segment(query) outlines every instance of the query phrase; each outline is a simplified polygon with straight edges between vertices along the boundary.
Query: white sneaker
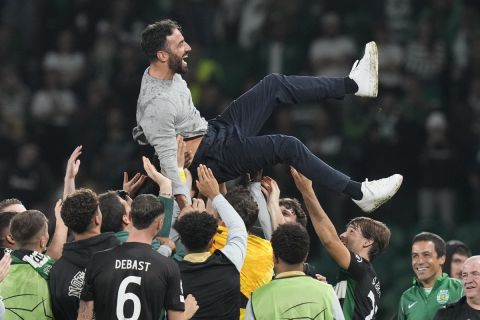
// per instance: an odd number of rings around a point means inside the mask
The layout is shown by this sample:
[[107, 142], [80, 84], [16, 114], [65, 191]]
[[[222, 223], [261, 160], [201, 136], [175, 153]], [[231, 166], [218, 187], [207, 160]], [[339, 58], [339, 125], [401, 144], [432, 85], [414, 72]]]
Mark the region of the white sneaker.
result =
[[393, 197], [400, 187], [403, 180], [403, 176], [399, 174], [395, 174], [389, 177], [377, 180], [370, 181], [369, 182], [367, 178], [361, 185], [361, 189], [363, 196], [361, 200], [356, 200], [352, 199], [363, 211], [368, 213], [372, 212], [378, 208], [383, 204]]
[[366, 44], [365, 49], [364, 55], [360, 61], [357, 60], [354, 64], [350, 73], [348, 77], [355, 81], [359, 88], [355, 95], [365, 97], [377, 97], [378, 93], [378, 52], [376, 43], [372, 41]]

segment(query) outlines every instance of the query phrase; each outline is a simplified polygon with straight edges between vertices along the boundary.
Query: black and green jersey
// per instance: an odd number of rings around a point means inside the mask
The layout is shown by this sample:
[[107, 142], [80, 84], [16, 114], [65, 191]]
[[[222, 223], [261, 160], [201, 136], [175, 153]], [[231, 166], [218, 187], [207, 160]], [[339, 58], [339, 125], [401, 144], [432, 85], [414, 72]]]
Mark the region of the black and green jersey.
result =
[[48, 286], [48, 281], [49, 273], [54, 261], [47, 256], [34, 251], [20, 250], [16, 250], [11, 253], [12, 259], [10, 271], [5, 279], [0, 284], [0, 295], [3, 296], [3, 302], [5, 306], [5, 319], [31, 319], [42, 320], [53, 319], [50, 296]]
[[369, 261], [367, 261], [358, 255], [350, 252], [351, 256], [350, 264], [348, 270], [341, 270], [339, 281], [335, 287], [335, 291], [341, 303], [344, 315], [346, 320], [372, 320], [376, 319], [376, 315], [378, 308], [381, 292], [380, 287], [380, 282], [373, 267]]
[[400, 301], [398, 315], [398, 320], [418, 320], [433, 319], [437, 311], [448, 303], [453, 303], [463, 296], [463, 285], [459, 280], [449, 277], [445, 272], [442, 276], [438, 277], [430, 293], [427, 295], [424, 289], [416, 278], [413, 281], [413, 286], [406, 290], [402, 295]]

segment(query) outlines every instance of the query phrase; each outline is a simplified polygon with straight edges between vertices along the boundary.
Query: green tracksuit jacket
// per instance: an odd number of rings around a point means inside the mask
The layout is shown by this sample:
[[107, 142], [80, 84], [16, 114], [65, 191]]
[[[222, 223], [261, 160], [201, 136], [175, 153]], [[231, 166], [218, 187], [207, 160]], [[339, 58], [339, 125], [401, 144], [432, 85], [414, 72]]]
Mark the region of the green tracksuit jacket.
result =
[[432, 290], [428, 296], [425, 293], [424, 289], [416, 278], [413, 281], [413, 286], [406, 290], [402, 295], [400, 301], [398, 315], [398, 320], [429, 320], [433, 319], [437, 311], [448, 303], [453, 303], [463, 296], [463, 285], [459, 280], [448, 277], [448, 275], [444, 273], [443, 275], [437, 278]]

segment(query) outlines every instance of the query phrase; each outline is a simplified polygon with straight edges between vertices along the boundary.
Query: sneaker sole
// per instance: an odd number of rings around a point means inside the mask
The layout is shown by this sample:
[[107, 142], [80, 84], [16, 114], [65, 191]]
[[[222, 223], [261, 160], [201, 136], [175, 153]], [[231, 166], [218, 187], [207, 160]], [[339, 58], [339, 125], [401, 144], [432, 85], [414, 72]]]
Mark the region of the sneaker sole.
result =
[[390, 197], [386, 198], [382, 201], [377, 203], [375, 207], [368, 211], [365, 212], [370, 213], [376, 210], [377, 209], [392, 198], [397, 192], [402, 184], [403, 180], [403, 176], [401, 176], [401, 179], [397, 183], [394, 188], [394, 190]]
[[370, 86], [373, 88], [372, 97], [377, 97], [378, 95], [378, 49], [376, 44], [373, 40], [372, 42], [370, 42], [365, 46], [368, 46], [369, 50], [368, 49], [369, 56], [370, 66], [370, 72], [376, 76], [372, 78], [371, 77]]

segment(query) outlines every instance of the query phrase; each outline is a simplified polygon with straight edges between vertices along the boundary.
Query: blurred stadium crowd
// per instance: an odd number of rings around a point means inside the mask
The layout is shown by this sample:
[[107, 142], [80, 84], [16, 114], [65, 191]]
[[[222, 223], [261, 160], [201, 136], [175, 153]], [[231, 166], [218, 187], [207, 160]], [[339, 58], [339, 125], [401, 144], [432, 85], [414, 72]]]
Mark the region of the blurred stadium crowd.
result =
[[[363, 43], [373, 40], [379, 45], [380, 89], [378, 99], [349, 98], [342, 101], [329, 101], [320, 106], [304, 105], [277, 111], [264, 131], [291, 134], [301, 138], [316, 155], [355, 178], [367, 176], [373, 179], [397, 172], [404, 175], [404, 185], [395, 199], [379, 210], [376, 218], [386, 222], [392, 229], [391, 246], [379, 260], [378, 273], [382, 277], [385, 295], [383, 313], [395, 312], [400, 294], [412, 281], [408, 241], [419, 230], [434, 230], [446, 239], [459, 238], [478, 253], [480, 242], [478, 227], [480, 215], [480, 3], [476, 0], [373, 0], [368, 2], [341, 0], [334, 1], [236, 0], [105, 0], [3, 0], [0, 6], [0, 199], [17, 197], [28, 207], [50, 212], [52, 203], [61, 193], [66, 156], [78, 145], [83, 145], [82, 168], [77, 184], [99, 190], [122, 188], [122, 171], [134, 174], [142, 169], [141, 155], [151, 152], [134, 144], [131, 135], [141, 77], [148, 63], [139, 47], [139, 36], [146, 24], [167, 17], [179, 21], [192, 48], [186, 80], [190, 86], [195, 105], [207, 120], [221, 112], [226, 104], [268, 73], [345, 76], [352, 61], [362, 56]], [[349, 200], [318, 190], [319, 196], [335, 224], [341, 226], [358, 213]], [[266, 169], [279, 183], [281, 191], [293, 195], [296, 191], [286, 167]], [[325, 265], [319, 246], [312, 245], [312, 255]], [[381, 266], [397, 258], [392, 271], [392, 266]]]

